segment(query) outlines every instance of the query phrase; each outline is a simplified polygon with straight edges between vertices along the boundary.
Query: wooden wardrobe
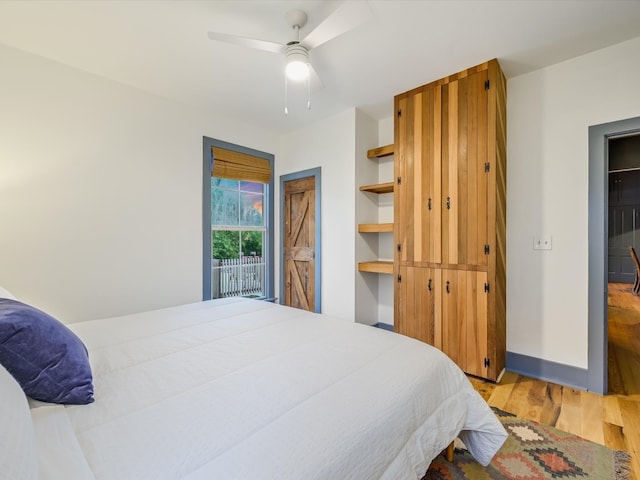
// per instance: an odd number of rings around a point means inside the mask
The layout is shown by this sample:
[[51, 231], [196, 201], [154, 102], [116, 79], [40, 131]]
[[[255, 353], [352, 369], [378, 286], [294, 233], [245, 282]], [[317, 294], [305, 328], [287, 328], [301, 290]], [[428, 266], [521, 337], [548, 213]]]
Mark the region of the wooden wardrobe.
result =
[[446, 352], [466, 373], [496, 381], [504, 370], [506, 342], [506, 82], [496, 59], [401, 94], [395, 97], [394, 149], [395, 153], [394, 224], [395, 330], [433, 345]]

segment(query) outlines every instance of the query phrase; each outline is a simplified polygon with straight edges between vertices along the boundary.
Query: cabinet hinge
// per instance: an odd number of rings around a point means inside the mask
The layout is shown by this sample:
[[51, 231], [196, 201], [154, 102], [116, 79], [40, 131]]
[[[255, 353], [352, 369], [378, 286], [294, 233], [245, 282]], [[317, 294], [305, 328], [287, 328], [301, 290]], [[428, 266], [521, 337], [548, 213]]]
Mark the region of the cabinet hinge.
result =
[[484, 88], [485, 90], [489, 90], [490, 88], [490, 80], [485, 80], [484, 84]]
[[400, 283], [401, 283], [402, 280], [401, 275], [397, 275], [397, 282]]
[[485, 255], [489, 255], [490, 251], [490, 247], [489, 244], [485, 244], [484, 249], [484, 251]]
[[401, 185], [401, 182], [402, 180], [400, 176], [398, 177], [397, 178], [397, 184], [400, 185]]
[[402, 114], [402, 113], [401, 109], [398, 109], [397, 113], [397, 117], [400, 118]]
[[489, 293], [490, 289], [489, 283], [485, 283], [484, 286], [484, 291], [487, 293]]
[[488, 162], [486, 162], [484, 166], [484, 170], [485, 172], [489, 172], [490, 170], [490, 163]]
[[485, 368], [489, 368], [490, 364], [490, 362], [489, 358], [485, 357], [484, 360], [484, 364]]

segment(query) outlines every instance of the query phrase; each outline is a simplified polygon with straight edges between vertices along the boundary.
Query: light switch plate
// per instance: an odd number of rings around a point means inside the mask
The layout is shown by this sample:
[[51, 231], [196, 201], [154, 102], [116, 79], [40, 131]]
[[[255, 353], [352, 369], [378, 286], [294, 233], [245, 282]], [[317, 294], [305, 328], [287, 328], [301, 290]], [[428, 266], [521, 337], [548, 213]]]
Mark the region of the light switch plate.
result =
[[538, 236], [534, 236], [533, 247], [534, 250], [552, 250], [552, 237], [549, 235], [540, 235]]

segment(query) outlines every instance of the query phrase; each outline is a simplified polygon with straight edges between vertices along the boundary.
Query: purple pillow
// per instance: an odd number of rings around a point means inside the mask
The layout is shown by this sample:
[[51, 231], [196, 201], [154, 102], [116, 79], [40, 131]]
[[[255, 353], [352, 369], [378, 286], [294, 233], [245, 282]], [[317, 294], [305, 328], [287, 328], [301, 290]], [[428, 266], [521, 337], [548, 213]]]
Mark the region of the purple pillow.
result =
[[92, 376], [86, 348], [80, 339], [66, 326], [46, 313], [16, 300], [0, 298], [0, 362], [14, 377], [28, 396], [34, 399], [46, 402], [64, 404], [86, 404], [94, 402]]

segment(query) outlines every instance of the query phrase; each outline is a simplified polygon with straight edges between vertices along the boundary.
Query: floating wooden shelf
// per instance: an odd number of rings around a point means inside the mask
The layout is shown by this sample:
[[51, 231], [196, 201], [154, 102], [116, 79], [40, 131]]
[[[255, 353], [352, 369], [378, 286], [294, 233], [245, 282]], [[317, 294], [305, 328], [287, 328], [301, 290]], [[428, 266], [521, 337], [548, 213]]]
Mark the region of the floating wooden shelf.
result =
[[386, 156], [393, 155], [394, 153], [394, 144], [384, 146], [375, 148], [367, 151], [367, 158], [378, 158]]
[[[377, 261], [358, 262], [358, 271], [393, 275], [393, 261], [375, 260]], [[393, 232], [394, 223], [362, 223], [358, 225], [358, 232], [363, 233], [374, 233]], [[386, 194], [394, 192], [394, 182], [388, 182], [370, 185], [364, 185], [359, 187], [360, 191], [379, 194]], [[394, 151], [394, 145], [392, 144], [372, 149], [367, 151], [367, 157], [373, 159], [393, 155]]]
[[389, 232], [393, 232], [393, 223], [374, 223], [370, 224], [358, 224], [358, 233], [376, 233]]
[[371, 261], [369, 262], [362, 262], [358, 263], [358, 270], [362, 272], [368, 272], [386, 274], [393, 274], [393, 261]]
[[394, 182], [388, 182], [384, 183], [371, 185], [360, 186], [360, 191], [375, 193], [379, 194], [392, 193], [394, 190]]

